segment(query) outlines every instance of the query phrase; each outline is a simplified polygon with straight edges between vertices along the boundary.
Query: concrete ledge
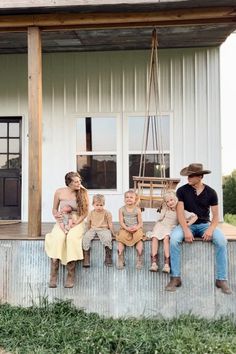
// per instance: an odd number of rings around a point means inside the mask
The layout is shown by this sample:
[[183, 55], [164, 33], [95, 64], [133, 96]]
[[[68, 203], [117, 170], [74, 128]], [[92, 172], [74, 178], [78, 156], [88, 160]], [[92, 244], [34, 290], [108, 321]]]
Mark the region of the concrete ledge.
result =
[[[121, 317], [132, 316], [138, 317], [143, 316], [163, 316], [167, 318], [173, 317], [183, 314], [192, 313], [207, 318], [216, 318], [222, 315], [236, 314], [236, 303], [235, 299], [236, 293], [236, 241], [228, 243], [229, 259], [229, 282], [234, 293], [230, 295], [224, 295], [214, 285], [214, 247], [211, 243], [195, 242], [191, 245], [183, 243], [182, 264], [182, 272], [183, 286], [174, 293], [165, 292], [164, 288], [170, 277], [160, 272], [156, 274], [149, 272], [150, 260], [150, 242], [145, 242], [145, 264], [143, 269], [138, 272], [135, 268], [135, 262], [136, 252], [134, 248], [126, 248], [126, 268], [118, 271], [115, 266], [107, 269], [103, 264], [104, 250], [100, 242], [94, 241], [92, 245], [91, 258], [91, 268], [87, 269], [82, 268], [82, 262], [78, 262], [76, 272], [76, 286], [72, 289], [65, 289], [63, 285], [65, 277], [65, 267], [60, 266], [58, 288], [54, 289], [48, 289], [50, 261], [44, 253], [44, 245], [43, 241], [0, 240], [0, 300], [15, 305], [29, 306], [33, 303], [39, 303], [42, 298], [46, 297], [52, 302], [54, 298], [65, 299], [71, 299], [77, 307], [83, 308], [89, 312], [96, 312], [105, 316]], [[160, 250], [160, 268], [163, 264], [162, 256], [163, 252], [161, 243]], [[113, 257], [114, 263], [116, 260], [116, 242], [114, 242]]]

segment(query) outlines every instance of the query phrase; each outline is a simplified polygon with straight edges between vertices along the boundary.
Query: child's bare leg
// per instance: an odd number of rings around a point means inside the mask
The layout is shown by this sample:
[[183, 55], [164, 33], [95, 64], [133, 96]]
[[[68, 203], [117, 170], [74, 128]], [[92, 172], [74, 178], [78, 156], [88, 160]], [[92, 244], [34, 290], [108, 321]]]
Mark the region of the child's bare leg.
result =
[[151, 255], [153, 256], [157, 255], [158, 251], [158, 239], [156, 237], [152, 237], [151, 250]]
[[117, 265], [117, 269], [124, 269], [125, 264], [124, 257], [124, 244], [120, 242], [118, 242], [118, 256]]
[[66, 229], [64, 224], [62, 223], [58, 224], [60, 225], [60, 227], [65, 234], [69, 233], [68, 232]]
[[170, 273], [170, 246], [169, 237], [168, 235], [166, 236], [165, 237], [163, 241], [164, 253], [164, 266], [162, 271], [166, 273]]
[[148, 269], [152, 272], [157, 272], [158, 270], [158, 239], [156, 237], [152, 237], [151, 252], [151, 267]]
[[142, 255], [143, 249], [143, 241], [140, 240], [136, 245], [136, 248], [138, 255]]
[[136, 269], [141, 269], [143, 265], [143, 255], [142, 257], [143, 249], [143, 241], [140, 240], [136, 245], [137, 254], [136, 265]]
[[124, 249], [124, 244], [120, 242], [118, 242], [118, 253], [119, 255], [123, 253]]

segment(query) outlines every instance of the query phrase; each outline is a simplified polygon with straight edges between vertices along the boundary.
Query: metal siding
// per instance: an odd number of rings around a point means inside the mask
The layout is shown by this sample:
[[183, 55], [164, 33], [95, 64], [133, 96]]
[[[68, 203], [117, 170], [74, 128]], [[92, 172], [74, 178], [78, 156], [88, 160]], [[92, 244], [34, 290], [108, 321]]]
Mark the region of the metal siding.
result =
[[[144, 114], [146, 110], [147, 66], [149, 59], [149, 51], [135, 51], [125, 52], [119, 52], [69, 53], [43, 54], [43, 207], [43, 221], [51, 221], [52, 190], [62, 185], [64, 178], [65, 171], [75, 169], [75, 136], [74, 131], [75, 117], [96, 114], [110, 114], [115, 113], [121, 118], [131, 113]], [[202, 162], [215, 173], [207, 176], [205, 181], [215, 187], [221, 198], [221, 167], [219, 81], [219, 48], [214, 48], [198, 49], [172, 49], [160, 51], [161, 111], [172, 113], [173, 121], [172, 162], [171, 170], [172, 176], [179, 176], [180, 169], [194, 160]], [[0, 60], [0, 71], [1, 75], [0, 94], [1, 115], [23, 115], [25, 127], [23, 141], [27, 141], [27, 55], [1, 55]], [[23, 175], [24, 184], [22, 193], [24, 206], [23, 220], [27, 220], [27, 176]], [[107, 195], [108, 204], [112, 206], [115, 220], [117, 220], [117, 211], [112, 200], [113, 196]], [[27, 144], [26, 144], [23, 164], [26, 172], [28, 164]], [[122, 204], [123, 200], [123, 192], [116, 197]]]
[[[104, 255], [104, 249], [99, 241], [94, 241], [92, 245], [91, 258], [91, 269], [82, 268], [81, 262], [77, 263], [75, 285], [73, 289], [65, 289], [63, 286], [66, 275], [65, 267], [60, 266], [59, 271], [58, 287], [54, 289], [48, 288], [50, 261], [44, 251], [44, 241], [0, 240], [0, 271], [2, 275], [0, 279], [0, 298], [2, 302], [7, 302], [13, 305], [29, 306], [33, 304], [40, 304], [45, 298], [52, 302], [55, 298], [62, 299], [71, 299], [77, 307], [82, 308], [89, 312], [96, 312], [106, 317], [143, 316], [151, 317], [162, 316], [169, 318], [184, 314], [192, 313], [205, 318], [218, 318], [222, 315], [236, 314], [235, 295], [227, 296], [214, 286], [214, 249], [212, 244], [195, 241], [192, 245], [182, 244], [182, 275], [183, 285], [174, 293], [166, 292], [164, 289], [170, 277], [162, 272], [152, 274], [148, 269], [150, 265], [150, 250], [151, 242], [146, 241], [144, 245], [144, 268], [138, 272], [135, 268], [136, 251], [134, 247], [126, 247], [126, 266], [124, 270], [117, 270], [115, 266], [107, 268], [103, 265]], [[236, 243], [233, 241], [228, 243], [229, 257], [229, 282], [235, 294], [236, 289], [234, 280], [236, 266], [235, 251]], [[160, 270], [163, 265], [163, 250], [161, 242], [159, 251], [160, 259]], [[113, 256], [113, 261], [116, 262], [116, 244], [114, 241]]]

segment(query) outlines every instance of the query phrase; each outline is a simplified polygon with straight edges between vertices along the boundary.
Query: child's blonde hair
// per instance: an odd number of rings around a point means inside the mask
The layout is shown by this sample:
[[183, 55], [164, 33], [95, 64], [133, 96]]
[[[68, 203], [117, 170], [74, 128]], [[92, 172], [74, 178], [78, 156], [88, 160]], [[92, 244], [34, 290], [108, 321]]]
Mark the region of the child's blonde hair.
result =
[[124, 193], [124, 196], [125, 198], [127, 194], [134, 194], [135, 196], [135, 205], [138, 205], [140, 201], [140, 198], [138, 194], [132, 189], [129, 190]]
[[97, 194], [93, 196], [92, 204], [94, 205], [97, 201], [98, 202], [104, 205], [105, 205], [105, 199], [104, 195], [100, 194]]
[[167, 190], [163, 196], [163, 208], [164, 206], [167, 207], [167, 204], [166, 203], [171, 196], [174, 200], [175, 199], [177, 205], [178, 199], [176, 195], [175, 191], [171, 190], [168, 190], [168, 192]]

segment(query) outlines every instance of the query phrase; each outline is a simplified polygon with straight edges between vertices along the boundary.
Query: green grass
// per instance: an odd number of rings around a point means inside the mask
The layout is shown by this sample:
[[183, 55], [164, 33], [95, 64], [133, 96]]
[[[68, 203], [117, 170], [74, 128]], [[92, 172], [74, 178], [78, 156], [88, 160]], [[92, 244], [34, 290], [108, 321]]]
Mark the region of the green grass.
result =
[[40, 307], [34, 306], [28, 308], [14, 307], [7, 304], [0, 305], [0, 347], [12, 352], [22, 354], [74, 354], [78, 353], [89, 354], [145, 354], [209, 354], [229, 354], [236, 353], [236, 325], [231, 317], [213, 321], [197, 318], [190, 315], [169, 320], [161, 319], [113, 319], [100, 317], [96, 314], [87, 314], [82, 310], [78, 310], [69, 302], [56, 302], [49, 305], [45, 299]]
[[228, 213], [224, 215], [224, 221], [235, 226], [236, 226], [236, 215], [234, 214], [230, 214]]

